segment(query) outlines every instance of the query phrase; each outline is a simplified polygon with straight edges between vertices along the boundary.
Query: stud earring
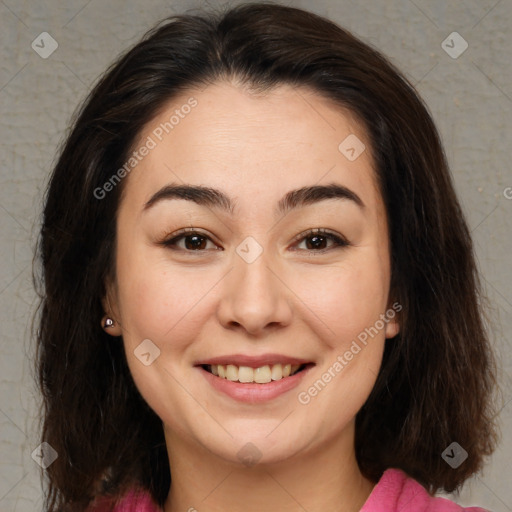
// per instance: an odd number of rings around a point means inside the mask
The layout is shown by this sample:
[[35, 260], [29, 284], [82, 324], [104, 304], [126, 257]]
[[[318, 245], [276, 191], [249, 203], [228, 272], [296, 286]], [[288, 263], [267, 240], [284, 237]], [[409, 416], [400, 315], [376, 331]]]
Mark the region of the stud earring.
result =
[[110, 328], [114, 326], [114, 320], [109, 317], [107, 317], [104, 322], [103, 327], [105, 329], [106, 329]]

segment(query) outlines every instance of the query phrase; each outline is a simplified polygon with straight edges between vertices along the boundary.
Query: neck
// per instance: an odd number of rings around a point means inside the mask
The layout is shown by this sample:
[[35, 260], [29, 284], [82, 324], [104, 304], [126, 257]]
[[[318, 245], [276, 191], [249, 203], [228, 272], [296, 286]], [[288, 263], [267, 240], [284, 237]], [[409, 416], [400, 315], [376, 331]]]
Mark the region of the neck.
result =
[[318, 512], [328, 510], [343, 512], [358, 512], [364, 504], [375, 485], [361, 474], [354, 454], [354, 424], [337, 437], [324, 445], [300, 453], [280, 462], [269, 464], [258, 464], [249, 467], [224, 460], [189, 440], [177, 437], [173, 433], [166, 431], [166, 440], [170, 463], [172, 484], [164, 509], [165, 512], [223, 512], [227, 510], [234, 512], [258, 512], [262, 510], [286, 512]]

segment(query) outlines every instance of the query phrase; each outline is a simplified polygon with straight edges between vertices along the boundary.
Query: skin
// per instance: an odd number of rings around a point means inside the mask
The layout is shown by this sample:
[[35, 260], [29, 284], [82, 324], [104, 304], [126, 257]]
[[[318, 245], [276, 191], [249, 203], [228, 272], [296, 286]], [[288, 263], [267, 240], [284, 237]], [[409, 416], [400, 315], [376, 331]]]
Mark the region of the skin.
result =
[[[390, 261], [385, 207], [377, 187], [368, 138], [363, 128], [352, 115], [311, 90], [282, 85], [265, 94], [254, 95], [235, 82], [220, 82], [201, 90], [191, 90], [172, 100], [140, 134], [141, 143], [192, 96], [199, 102], [139, 163], [126, 179], [117, 222], [116, 282], [109, 286], [104, 308], [119, 322], [110, 334], [122, 335], [131, 372], [141, 394], [163, 421], [173, 483], [164, 512], [197, 511], [359, 511], [376, 484], [362, 477], [354, 455], [354, 418], [372, 390], [381, 364], [384, 344], [399, 332], [398, 317], [391, 321], [305, 406], [298, 401], [298, 393], [307, 390], [349, 348], [353, 340], [390, 308]], [[297, 388], [263, 404], [243, 404], [214, 390], [193, 365], [197, 360], [234, 353], [250, 354], [279, 353], [314, 361], [315, 365]], [[162, 200], [143, 212], [144, 205], [155, 192], [171, 182], [219, 187], [236, 202], [236, 216], [184, 200]], [[309, 205], [275, 219], [273, 213], [276, 203], [292, 188], [336, 182], [354, 191], [364, 203], [364, 209], [349, 200], [330, 199]], [[317, 249], [305, 239], [293, 239], [310, 228], [324, 228], [347, 238], [350, 245], [337, 248], [329, 238]], [[205, 236], [200, 251], [193, 251], [193, 241], [181, 238], [174, 250], [159, 243], [182, 228], [195, 227]], [[337, 147], [351, 133], [365, 143], [366, 149], [355, 161], [349, 161]], [[261, 246], [263, 253], [249, 265], [235, 250], [247, 236], [252, 236]], [[160, 350], [159, 357], [146, 367], [133, 353], [143, 339], [150, 339]], [[244, 465], [237, 454], [249, 441], [256, 446], [260, 457], [256, 465]]]

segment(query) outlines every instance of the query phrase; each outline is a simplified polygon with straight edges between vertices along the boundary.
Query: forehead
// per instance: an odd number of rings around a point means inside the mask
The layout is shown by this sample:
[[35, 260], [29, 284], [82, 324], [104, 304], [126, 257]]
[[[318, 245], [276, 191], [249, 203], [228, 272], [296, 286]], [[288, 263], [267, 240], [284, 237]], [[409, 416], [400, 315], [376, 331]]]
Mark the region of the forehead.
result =
[[380, 201], [368, 137], [363, 126], [351, 112], [309, 89], [283, 84], [261, 94], [256, 94], [239, 85], [227, 82], [220, 82], [202, 89], [191, 89], [169, 100], [142, 130], [134, 147], [135, 152], [145, 146], [149, 148], [129, 176], [126, 195], [140, 203], [148, 200], [149, 196], [167, 183], [190, 183], [223, 189], [232, 197], [244, 196], [254, 206], [254, 201], [267, 198], [280, 198], [289, 190], [304, 186], [337, 182], [353, 190], [367, 203], [375, 203]]

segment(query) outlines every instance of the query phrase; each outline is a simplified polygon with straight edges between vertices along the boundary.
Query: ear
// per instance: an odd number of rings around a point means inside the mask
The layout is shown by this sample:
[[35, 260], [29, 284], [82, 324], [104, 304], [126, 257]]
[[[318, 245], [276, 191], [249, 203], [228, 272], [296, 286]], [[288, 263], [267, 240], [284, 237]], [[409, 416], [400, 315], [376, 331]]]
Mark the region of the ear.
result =
[[[122, 335], [122, 327], [120, 321], [119, 311], [117, 303], [117, 295], [115, 289], [115, 287], [108, 278], [105, 287], [106, 291], [104, 296], [101, 300], [102, 306], [105, 313], [101, 320], [101, 327], [110, 335], [117, 337]], [[106, 323], [107, 318], [112, 320], [113, 324], [107, 327], [105, 321]]]
[[386, 338], [393, 338], [400, 332], [400, 328], [401, 318], [400, 312], [402, 308], [401, 304], [397, 301], [395, 301], [387, 308], [385, 315], [388, 320], [386, 324], [385, 333]]

